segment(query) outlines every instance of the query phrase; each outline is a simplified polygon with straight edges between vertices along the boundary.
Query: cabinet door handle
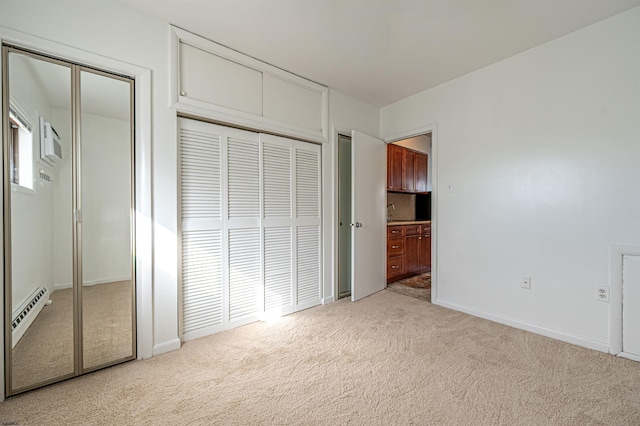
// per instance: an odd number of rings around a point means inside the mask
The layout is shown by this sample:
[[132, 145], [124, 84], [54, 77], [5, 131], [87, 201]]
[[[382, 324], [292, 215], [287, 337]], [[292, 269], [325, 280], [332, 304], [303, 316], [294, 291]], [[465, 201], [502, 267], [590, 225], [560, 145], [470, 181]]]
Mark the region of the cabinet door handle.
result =
[[399, 268], [399, 265], [394, 265], [393, 264], [392, 269], [396, 269]]
[[398, 245], [394, 245], [390, 248], [395, 249], [399, 248], [399, 246]]
[[391, 232], [392, 234], [396, 234], [400, 232], [401, 231], [396, 230], [392, 230]]
[[421, 237], [417, 238], [420, 240], [423, 238]]

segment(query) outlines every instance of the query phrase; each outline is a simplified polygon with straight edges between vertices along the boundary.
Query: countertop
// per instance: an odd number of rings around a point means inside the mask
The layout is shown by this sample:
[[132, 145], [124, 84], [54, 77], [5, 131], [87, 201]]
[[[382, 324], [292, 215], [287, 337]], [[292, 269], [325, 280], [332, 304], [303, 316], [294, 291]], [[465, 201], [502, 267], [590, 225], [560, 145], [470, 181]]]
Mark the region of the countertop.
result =
[[395, 221], [387, 222], [387, 226], [409, 225], [426, 224], [431, 224], [431, 220], [417, 220], [411, 221], [407, 220], [403, 220], [401, 221]]

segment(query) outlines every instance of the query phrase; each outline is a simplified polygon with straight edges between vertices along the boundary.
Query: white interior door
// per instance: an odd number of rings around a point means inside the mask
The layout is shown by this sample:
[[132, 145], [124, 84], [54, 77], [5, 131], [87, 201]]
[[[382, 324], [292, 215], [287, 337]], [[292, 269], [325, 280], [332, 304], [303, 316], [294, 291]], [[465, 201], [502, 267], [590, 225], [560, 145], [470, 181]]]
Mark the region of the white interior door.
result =
[[640, 361], [640, 327], [637, 325], [640, 324], [640, 256], [630, 255], [623, 255], [623, 320], [622, 324], [623, 338], [623, 352], [626, 356], [635, 360]]
[[384, 141], [353, 130], [352, 137], [352, 216], [351, 224], [352, 240], [352, 290], [351, 295], [352, 301], [358, 300], [384, 289], [386, 274], [386, 248], [385, 244], [386, 216], [385, 210], [386, 196], [386, 145]]

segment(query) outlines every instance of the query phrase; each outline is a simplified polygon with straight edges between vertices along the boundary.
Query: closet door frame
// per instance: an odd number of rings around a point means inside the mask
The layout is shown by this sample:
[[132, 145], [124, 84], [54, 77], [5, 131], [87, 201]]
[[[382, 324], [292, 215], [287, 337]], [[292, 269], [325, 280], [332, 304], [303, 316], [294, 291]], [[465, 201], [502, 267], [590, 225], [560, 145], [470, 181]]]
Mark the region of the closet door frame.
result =
[[[3, 246], [3, 299], [4, 347], [2, 360], [3, 372], [0, 376], [3, 380], [4, 396], [13, 396], [90, 372], [138, 358], [138, 306], [137, 293], [138, 295], [136, 260], [136, 213], [140, 207], [137, 202], [136, 191], [139, 182], [136, 174], [137, 166], [136, 149], [138, 145], [136, 136], [136, 101], [135, 78], [104, 71], [8, 43], [0, 39], [1, 50], [2, 112], [1, 124], [3, 163], [3, 224], [2, 228]], [[10, 128], [8, 121], [10, 100], [8, 72], [8, 59], [11, 52], [31, 58], [70, 68], [71, 100], [71, 191], [73, 223], [72, 228], [72, 269], [74, 368], [73, 372], [17, 389], [12, 388], [12, 310], [10, 306], [12, 295], [11, 181], [9, 177], [10, 160], [8, 143]], [[88, 368], [83, 368], [82, 299], [82, 265], [81, 202], [81, 127], [80, 78], [81, 72], [88, 72], [130, 83], [129, 98], [130, 113], [129, 140], [131, 178], [130, 183], [130, 235], [131, 279], [132, 355]]]
[[[72, 91], [74, 111], [72, 124], [74, 139], [72, 146], [74, 167], [72, 180], [74, 187], [72, 191], [73, 197], [73, 208], [75, 213], [74, 240], [74, 259], [77, 259], [74, 271], [74, 306], [78, 330], [74, 332], [77, 350], [76, 359], [78, 375], [97, 370], [137, 358], [137, 323], [136, 319], [137, 305], [136, 291], [137, 287], [136, 262], [136, 219], [135, 214], [136, 199], [135, 114], [135, 79], [80, 65], [73, 65]], [[130, 217], [131, 297], [131, 309], [132, 355], [93, 366], [87, 367], [83, 366], [84, 354], [83, 329], [83, 255], [82, 214], [83, 210], [82, 195], [82, 127], [81, 78], [82, 72], [89, 73], [124, 82], [130, 85], [129, 94], [130, 121], [129, 132], [130, 148], [129, 146], [131, 172], [129, 205]]]
[[[69, 60], [126, 75], [132, 76], [135, 81], [135, 168], [136, 174], [135, 181], [136, 197], [135, 214], [137, 219], [136, 226], [136, 281], [137, 319], [136, 323], [137, 355], [138, 359], [153, 357], [155, 352], [160, 353], [179, 348], [180, 344], [176, 331], [175, 339], [162, 342], [154, 349], [153, 326], [154, 322], [153, 301], [153, 282], [154, 272], [153, 255], [154, 239], [152, 191], [152, 149], [151, 145], [152, 125], [152, 73], [150, 68], [137, 65], [135, 61], [126, 62], [74, 47], [69, 44], [64, 44], [0, 26], [0, 43], [26, 50]], [[5, 384], [5, 375], [4, 368], [0, 368], [0, 381]], [[4, 351], [0, 351], [0, 365], [5, 366]], [[0, 401], [6, 396], [4, 386], [0, 386]], [[0, 316], [0, 329], [5, 329], [4, 316]], [[4, 127], [0, 119], [0, 133], [4, 134]], [[4, 291], [0, 295], [0, 303], [4, 304]], [[5, 64], [0, 54], [0, 69]], [[0, 264], [0, 275], [4, 275], [3, 266]], [[0, 226], [0, 232], [5, 231]]]

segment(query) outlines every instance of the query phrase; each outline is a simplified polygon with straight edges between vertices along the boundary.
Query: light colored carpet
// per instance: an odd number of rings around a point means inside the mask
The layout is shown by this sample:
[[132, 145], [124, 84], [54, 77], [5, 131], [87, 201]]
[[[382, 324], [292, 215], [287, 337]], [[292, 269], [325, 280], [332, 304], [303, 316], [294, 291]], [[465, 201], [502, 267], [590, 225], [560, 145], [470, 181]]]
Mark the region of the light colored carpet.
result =
[[[74, 369], [73, 314], [73, 293], [71, 288], [54, 291], [51, 295], [52, 304], [43, 307], [38, 316], [14, 348], [12, 353], [13, 363], [12, 369], [13, 379], [13, 388], [17, 389], [73, 373]], [[89, 368], [132, 355], [132, 315], [131, 308], [132, 298], [131, 281], [115, 282], [83, 287], [83, 325], [84, 367]]]
[[12, 350], [12, 366], [13, 388], [17, 389], [69, 374], [73, 374], [74, 370], [73, 337], [73, 297], [72, 288], [53, 291], [50, 297], [53, 303], [48, 306], [44, 306], [34, 321]]
[[640, 425], [640, 364], [557, 341], [470, 316], [385, 290], [355, 303], [345, 300], [297, 313], [272, 323], [260, 322], [186, 343], [180, 350], [146, 360], [126, 363], [19, 396], [0, 404], [0, 421], [16, 421], [21, 425], [89, 425], [93, 424], [134, 425], [346, 425]]

